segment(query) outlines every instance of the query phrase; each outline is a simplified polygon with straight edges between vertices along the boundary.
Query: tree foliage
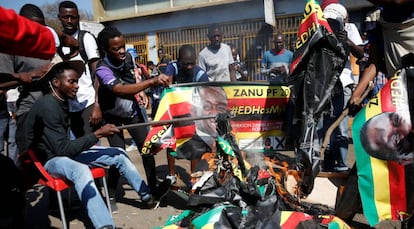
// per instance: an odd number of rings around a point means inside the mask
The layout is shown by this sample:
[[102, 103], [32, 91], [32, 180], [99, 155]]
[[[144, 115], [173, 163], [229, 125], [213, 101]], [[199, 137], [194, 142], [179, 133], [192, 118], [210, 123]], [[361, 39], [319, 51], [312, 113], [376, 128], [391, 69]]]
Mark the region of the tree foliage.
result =
[[[60, 22], [58, 18], [58, 7], [60, 2], [61, 1], [57, 0], [53, 3], [47, 3], [40, 6], [45, 16], [46, 24], [56, 30], [61, 30], [63, 29]], [[78, 9], [81, 21], [89, 21], [93, 20], [93, 15], [88, 11], [84, 9]]]

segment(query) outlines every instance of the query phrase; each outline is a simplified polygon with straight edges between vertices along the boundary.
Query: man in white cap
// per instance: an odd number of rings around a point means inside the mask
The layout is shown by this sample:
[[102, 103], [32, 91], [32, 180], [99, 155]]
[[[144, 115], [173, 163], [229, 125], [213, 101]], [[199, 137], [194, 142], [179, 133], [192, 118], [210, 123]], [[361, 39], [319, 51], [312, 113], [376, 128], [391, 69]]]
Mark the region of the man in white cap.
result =
[[[363, 48], [358, 45], [362, 45], [362, 40], [355, 25], [348, 23], [348, 14], [346, 8], [342, 5], [338, 3], [331, 3], [324, 8], [323, 12], [324, 16], [328, 21], [331, 28], [337, 37], [352, 54], [358, 58], [363, 57]], [[345, 162], [346, 162], [348, 147], [348, 118], [345, 118], [337, 129], [333, 133], [324, 156], [323, 171], [330, 172], [341, 172], [349, 170]], [[337, 119], [348, 102], [352, 92], [355, 82], [353, 78], [350, 60], [348, 56], [348, 60], [340, 76], [341, 84], [342, 82], [343, 93], [333, 98], [334, 113], [333, 117], [329, 114], [323, 116], [323, 126], [320, 132], [320, 138], [323, 138], [327, 129]]]

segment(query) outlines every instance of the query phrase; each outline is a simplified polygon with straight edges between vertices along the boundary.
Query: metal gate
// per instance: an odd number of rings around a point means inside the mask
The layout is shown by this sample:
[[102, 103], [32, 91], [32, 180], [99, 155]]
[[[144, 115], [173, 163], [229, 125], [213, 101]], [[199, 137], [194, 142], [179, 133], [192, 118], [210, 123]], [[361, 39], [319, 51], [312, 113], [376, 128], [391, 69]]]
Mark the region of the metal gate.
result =
[[[276, 33], [281, 32], [285, 34], [286, 48], [288, 48], [290, 43], [296, 41], [296, 34], [303, 16], [300, 14], [295, 14], [276, 18], [276, 29], [264, 23], [263, 19], [258, 20], [240, 21], [226, 24], [222, 24], [223, 42], [238, 48], [241, 61], [245, 61], [249, 74], [249, 81], [262, 81], [267, 80], [265, 76], [260, 76], [260, 63], [263, 52], [273, 48], [272, 38]], [[179, 47], [185, 44], [189, 44], [193, 46], [197, 52], [202, 50], [209, 42], [207, 37], [208, 25], [201, 27], [182, 28], [170, 31], [157, 32], [158, 47], [163, 47], [171, 60], [175, 60], [178, 56], [178, 51]]]
[[125, 40], [127, 44], [132, 44], [137, 51], [138, 55], [138, 60], [140, 64], [142, 64], [147, 65], [148, 59], [149, 61], [148, 54], [148, 42], [147, 35], [145, 34], [132, 34], [130, 35], [124, 35]]
[[[222, 25], [223, 37], [223, 42], [238, 48], [241, 60], [245, 62], [249, 73], [249, 81], [263, 81], [267, 80], [265, 76], [261, 76], [260, 71], [260, 63], [263, 52], [273, 47], [272, 37], [278, 32], [285, 34], [286, 48], [288, 48], [291, 42], [295, 42], [298, 29], [303, 16], [300, 14], [295, 14], [276, 18], [276, 29], [264, 23], [263, 19], [235, 22]], [[169, 59], [174, 60], [178, 57], [178, 51], [179, 47], [185, 44], [191, 44], [197, 51], [201, 51], [209, 42], [207, 37], [208, 25], [200, 27], [193, 27], [177, 29], [169, 31], [162, 31], [157, 33], [157, 39], [158, 47], [163, 47], [165, 51], [168, 55]], [[130, 34], [124, 36], [127, 43], [134, 46], [138, 53], [138, 61], [143, 64], [147, 63], [149, 59], [148, 54], [148, 39], [146, 34]]]

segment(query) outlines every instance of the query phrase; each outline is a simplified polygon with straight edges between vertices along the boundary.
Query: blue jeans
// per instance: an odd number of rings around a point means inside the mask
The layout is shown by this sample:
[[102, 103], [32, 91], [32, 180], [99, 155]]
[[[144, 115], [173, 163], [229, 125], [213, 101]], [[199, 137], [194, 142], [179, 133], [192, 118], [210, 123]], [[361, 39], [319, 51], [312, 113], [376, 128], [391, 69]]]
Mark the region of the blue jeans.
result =
[[[153, 155], [142, 155], [142, 161], [143, 165], [146, 175], [148, 184], [150, 189], [155, 193], [157, 186], [156, 167], [155, 158]], [[140, 123], [144, 122], [144, 118], [140, 113], [131, 118], [121, 118], [110, 115], [104, 115], [104, 119], [106, 123], [111, 123], [117, 126], [124, 124], [126, 125], [131, 124]], [[141, 127], [131, 128], [127, 129], [130, 135], [135, 142], [138, 148], [138, 152], [141, 152], [141, 150], [148, 132], [148, 126], [139, 126]], [[123, 131], [108, 137], [108, 141], [110, 146], [124, 148], [125, 146], [125, 140], [124, 136]], [[115, 172], [114, 174], [110, 169], [110, 176], [108, 179], [108, 186], [114, 188], [118, 182]]]
[[0, 153], [2, 153], [5, 149], [5, 135], [7, 128], [9, 118], [1, 118], [0, 121]]
[[[8, 136], [7, 145], [8, 153], [8, 157], [12, 159], [16, 165], [18, 164], [18, 160], [17, 158], [18, 154], [18, 150], [16, 142], [16, 131], [17, 127], [16, 120], [12, 118], [9, 118], [8, 125]], [[9, 113], [10, 112], [15, 112], [15, 106], [16, 106], [14, 102], [8, 102], [7, 104]]]
[[79, 198], [87, 211], [88, 215], [96, 229], [106, 225], [114, 225], [112, 218], [96, 186], [88, 165], [95, 166], [103, 165], [104, 166], [115, 166], [133, 188], [141, 197], [144, 201], [150, 198], [150, 190], [141, 177], [134, 165], [126, 154], [125, 151], [119, 148], [111, 147], [103, 147], [95, 146], [90, 149], [72, 158], [64, 156], [55, 157], [47, 161], [44, 166], [45, 168], [52, 176], [63, 177], [73, 182], [74, 186]]
[[18, 161], [17, 156], [18, 158], [18, 151], [16, 141], [16, 137], [15, 139], [16, 133], [16, 122], [14, 119], [10, 118], [9, 121], [8, 126], [9, 124], [8, 139], [7, 145], [8, 149], [8, 157], [13, 160], [16, 165], [17, 165]]
[[[338, 145], [340, 157], [338, 161], [338, 166], [343, 167], [347, 167], [346, 162], [348, 150], [349, 138], [348, 131], [349, 129], [348, 124], [349, 118], [350, 117], [346, 116], [339, 126], [339, 135], [337, 141], [338, 141]], [[343, 89], [344, 93], [344, 105], [343, 109], [345, 109], [351, 96], [353, 91], [352, 90], [351, 86], [347, 86]]]

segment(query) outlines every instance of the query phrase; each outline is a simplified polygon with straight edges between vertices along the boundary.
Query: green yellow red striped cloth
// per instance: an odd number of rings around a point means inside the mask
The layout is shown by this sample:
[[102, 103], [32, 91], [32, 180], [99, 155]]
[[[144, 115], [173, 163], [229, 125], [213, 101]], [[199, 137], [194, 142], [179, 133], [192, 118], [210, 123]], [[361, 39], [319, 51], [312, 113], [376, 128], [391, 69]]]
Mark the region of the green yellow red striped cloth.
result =
[[385, 161], [370, 156], [365, 150], [361, 142], [361, 129], [368, 120], [377, 115], [386, 112], [397, 112], [403, 109], [408, 109], [407, 96], [405, 82], [405, 75], [398, 71], [382, 89], [369, 102], [355, 117], [352, 126], [352, 130], [358, 174], [358, 185], [363, 207], [364, 214], [371, 226], [373, 226], [384, 220], [390, 219], [395, 220], [400, 220], [406, 218], [413, 208], [413, 191], [412, 173], [412, 166], [404, 166], [395, 161]]

